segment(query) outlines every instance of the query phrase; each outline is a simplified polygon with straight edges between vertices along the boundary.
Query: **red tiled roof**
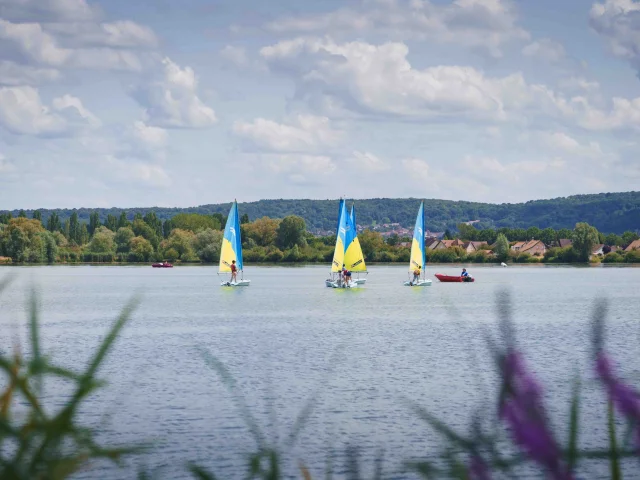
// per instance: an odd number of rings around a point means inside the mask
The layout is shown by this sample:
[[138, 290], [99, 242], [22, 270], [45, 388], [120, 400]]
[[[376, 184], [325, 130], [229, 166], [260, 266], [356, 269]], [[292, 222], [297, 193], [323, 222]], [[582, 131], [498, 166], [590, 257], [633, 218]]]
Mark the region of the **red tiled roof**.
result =
[[630, 244], [629, 244], [625, 250], [627, 252], [629, 252], [635, 250], [640, 249], [640, 239], [634, 241]]

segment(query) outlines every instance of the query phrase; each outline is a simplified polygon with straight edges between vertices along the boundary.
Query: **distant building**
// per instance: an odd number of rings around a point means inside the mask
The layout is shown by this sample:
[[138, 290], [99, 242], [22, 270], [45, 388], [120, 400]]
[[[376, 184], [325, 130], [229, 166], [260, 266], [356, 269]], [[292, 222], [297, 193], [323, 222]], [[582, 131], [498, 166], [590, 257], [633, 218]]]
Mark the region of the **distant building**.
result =
[[470, 242], [465, 242], [462, 246], [468, 254], [469, 253], [479, 251], [483, 245], [487, 245], [487, 241], [468, 241]]
[[634, 241], [626, 247], [625, 252], [629, 252], [635, 250], [639, 250], [640, 248], [640, 239]]
[[527, 242], [518, 242], [512, 246], [511, 245], [511, 250], [521, 253], [526, 253], [532, 255], [539, 256], [544, 255], [547, 249], [546, 245], [540, 240], [533, 239]]
[[560, 248], [564, 248], [572, 246], [572, 240], [570, 239], [561, 239], [558, 241], [558, 245]]

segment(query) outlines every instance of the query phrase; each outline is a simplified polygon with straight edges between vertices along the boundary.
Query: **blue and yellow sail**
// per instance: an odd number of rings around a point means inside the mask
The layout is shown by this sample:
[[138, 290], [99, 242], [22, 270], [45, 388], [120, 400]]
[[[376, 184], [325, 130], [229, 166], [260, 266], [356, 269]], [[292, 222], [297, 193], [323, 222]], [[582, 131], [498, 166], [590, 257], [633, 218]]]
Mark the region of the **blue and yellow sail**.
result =
[[237, 202], [234, 201], [229, 213], [225, 227], [221, 250], [219, 272], [231, 272], [231, 262], [235, 260], [238, 271], [243, 271], [243, 261], [241, 237]]
[[366, 267], [363, 254], [357, 234], [355, 219], [355, 207], [353, 206], [350, 214], [346, 220], [345, 248], [344, 263], [348, 270], [356, 272], [366, 271]]
[[425, 242], [425, 232], [424, 209], [424, 202], [422, 202], [420, 206], [415, 225], [413, 237], [410, 258], [409, 269], [412, 273], [417, 268], [424, 269], [426, 261]]
[[336, 242], [333, 259], [331, 267], [331, 272], [340, 272], [344, 263], [346, 238], [347, 220], [347, 214], [344, 200], [340, 199], [340, 203], [336, 237]]

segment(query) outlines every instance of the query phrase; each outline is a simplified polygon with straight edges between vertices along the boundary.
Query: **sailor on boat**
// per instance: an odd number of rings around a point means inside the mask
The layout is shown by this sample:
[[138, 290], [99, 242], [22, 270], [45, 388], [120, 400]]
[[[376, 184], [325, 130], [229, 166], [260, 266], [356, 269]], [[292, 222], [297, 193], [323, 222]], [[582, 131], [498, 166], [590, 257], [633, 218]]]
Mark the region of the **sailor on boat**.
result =
[[236, 261], [232, 259], [232, 263], [230, 267], [231, 269], [231, 282], [237, 283], [237, 270]]
[[413, 278], [412, 283], [416, 283], [419, 281], [421, 272], [421, 267], [419, 266], [417, 266], [415, 270], [413, 272]]
[[350, 282], [351, 272], [347, 270], [344, 264], [343, 263], [342, 270], [343, 278], [346, 286], [348, 287], [350, 286]]

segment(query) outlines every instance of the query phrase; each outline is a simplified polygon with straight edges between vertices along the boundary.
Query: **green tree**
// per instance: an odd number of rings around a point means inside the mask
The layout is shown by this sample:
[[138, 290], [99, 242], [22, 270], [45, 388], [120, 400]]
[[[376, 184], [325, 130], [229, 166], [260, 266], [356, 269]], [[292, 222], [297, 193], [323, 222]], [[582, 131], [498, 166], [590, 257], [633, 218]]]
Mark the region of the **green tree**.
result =
[[163, 227], [162, 222], [157, 216], [155, 212], [149, 211], [143, 218], [144, 222], [152, 228], [158, 238], [163, 238]]
[[200, 260], [205, 263], [215, 263], [219, 261], [220, 257], [220, 252], [223, 234], [220, 230], [207, 229], [196, 234], [192, 241], [192, 246]]
[[615, 234], [611, 233], [605, 236], [605, 238], [604, 243], [609, 246], [622, 246], [623, 241], [621, 237]]
[[135, 236], [134, 232], [130, 227], [126, 227], [119, 228], [114, 237], [115, 244], [117, 253], [128, 253], [130, 249], [130, 242]]
[[130, 252], [128, 257], [129, 261], [145, 262], [149, 260], [153, 254], [154, 250], [152, 244], [146, 239], [142, 237], [138, 236], [131, 239], [130, 244]]
[[72, 240], [70, 236], [70, 219], [66, 219], [63, 224], [62, 231], [62, 232], [69, 241], [72, 242]]
[[304, 235], [306, 231], [306, 224], [303, 218], [293, 215], [289, 215], [283, 219], [278, 227], [276, 242], [278, 246], [282, 250], [291, 248], [295, 245], [304, 246], [305, 244]]
[[18, 218], [27, 218], [26, 212], [22, 209], [19, 211]]
[[494, 252], [498, 260], [503, 262], [507, 260], [509, 253], [510, 249], [509, 242], [506, 236], [501, 232], [498, 236], [494, 245]]
[[114, 242], [115, 233], [106, 227], [102, 226], [97, 229], [87, 248], [90, 253], [101, 255], [113, 254], [115, 251], [115, 240]]
[[583, 222], [577, 224], [573, 232], [572, 239], [572, 247], [580, 261], [588, 262], [595, 245], [597, 245], [599, 238], [597, 229]]
[[621, 237], [623, 242], [623, 245], [626, 246], [633, 242], [634, 241], [639, 239], [640, 237], [634, 232], [629, 231], [625, 231], [622, 235]]
[[248, 239], [252, 239], [258, 246], [267, 246], [274, 245], [277, 238], [277, 234], [280, 220], [267, 217], [263, 217], [252, 222], [245, 224], [242, 227], [243, 240]]
[[12, 218], [12, 216], [11, 212], [0, 213], [0, 224], [8, 224], [10, 219]]
[[78, 213], [74, 210], [69, 220], [69, 232], [68, 237], [71, 242], [76, 245], [81, 245], [81, 230], [78, 217]]
[[541, 236], [542, 232], [538, 227], [532, 226], [533, 227], [529, 227], [526, 231], [526, 239], [529, 240], [534, 239], [541, 240]]
[[116, 217], [114, 215], [108, 214], [106, 219], [105, 226], [110, 230], [115, 233], [117, 231], [118, 227], [118, 221]]
[[100, 220], [99, 212], [95, 211], [90, 214], [89, 221], [88, 232], [90, 236], [92, 236], [96, 230], [100, 225], [101, 225]]
[[61, 229], [61, 222], [59, 217], [57, 213], [55, 211], [50, 214], [47, 220], [47, 227], [46, 227], [50, 232], [54, 232], [62, 230]]
[[248, 214], [247, 215], [246, 213], [242, 215], [240, 219], [240, 224], [246, 224], [250, 222]]
[[195, 233], [210, 228], [216, 230], [222, 229], [218, 221], [211, 216], [194, 213], [180, 213], [171, 218], [172, 229], [178, 229], [187, 230]]
[[452, 240], [453, 238], [453, 236], [450, 230], [447, 228], [444, 233], [444, 237], [442, 237], [446, 240]]
[[8, 256], [12, 258], [12, 261], [17, 263], [30, 261], [35, 262], [41, 262], [43, 259], [44, 243], [40, 236], [41, 233], [45, 231], [40, 221], [26, 218], [27, 217], [10, 218], [8, 225], [0, 234], [0, 243], [2, 246], [1, 250]]
[[468, 225], [464, 223], [459, 223], [457, 226], [461, 239], [473, 241], [477, 239], [478, 230], [472, 225]]
[[555, 242], [556, 238], [556, 232], [551, 228], [546, 228], [540, 232], [539, 239], [546, 245], [551, 245]]
[[182, 261], [188, 261], [195, 258], [195, 254], [192, 247], [192, 243], [195, 236], [193, 232], [186, 230], [178, 229], [174, 229], [166, 240], [162, 241], [161, 248], [167, 258], [168, 258], [168, 250], [174, 250]]
[[366, 229], [357, 236], [359, 240], [363, 254], [365, 259], [370, 259], [375, 257], [376, 252], [384, 250], [386, 247], [384, 240], [381, 234], [372, 230]]
[[40, 210], [34, 210], [32, 214], [32, 218], [41, 222], [42, 222], [42, 214]]
[[173, 229], [173, 227], [171, 219], [166, 219], [168, 220], [165, 220], [162, 227], [163, 231], [163, 236], [164, 238], [168, 238], [170, 234]]
[[87, 224], [83, 222], [81, 225], [79, 239], [79, 244], [82, 245], [86, 245], [89, 241], [90, 237], [88, 229]]
[[43, 232], [39, 235], [41, 235], [44, 241], [45, 247], [45, 256], [47, 263], [52, 264], [56, 262], [58, 251], [58, 247], [55, 236], [50, 232]]
[[145, 222], [142, 218], [137, 218], [139, 219], [134, 220], [132, 226], [133, 231], [135, 234], [135, 236], [140, 236], [148, 240], [152, 245], [155, 250], [160, 242], [160, 238], [156, 234], [155, 230]]
[[118, 220], [117, 227], [117, 228], [130, 227], [131, 225], [127, 218], [127, 213], [124, 211], [122, 211]]

